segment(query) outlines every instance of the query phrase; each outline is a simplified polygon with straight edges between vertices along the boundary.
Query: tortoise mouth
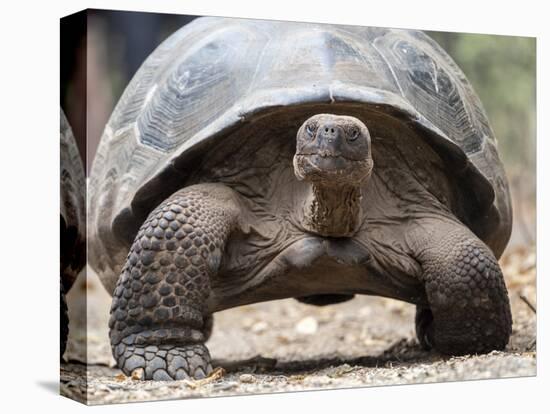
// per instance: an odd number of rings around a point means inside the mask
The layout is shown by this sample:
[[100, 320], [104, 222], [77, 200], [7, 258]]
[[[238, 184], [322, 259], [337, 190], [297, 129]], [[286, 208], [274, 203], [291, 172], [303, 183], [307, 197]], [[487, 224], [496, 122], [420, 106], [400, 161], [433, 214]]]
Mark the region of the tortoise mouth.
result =
[[340, 184], [358, 184], [367, 179], [370, 175], [372, 168], [372, 159], [369, 158], [360, 160], [349, 159], [341, 155], [332, 155], [325, 153], [318, 153], [314, 154], [296, 154], [294, 158], [294, 168], [296, 177], [300, 180], [315, 182], [320, 182]]
[[351, 160], [341, 155], [335, 155], [324, 153], [319, 153], [315, 154], [302, 154], [301, 156], [315, 169], [324, 171], [328, 173], [333, 172], [338, 174], [343, 173], [350, 169], [353, 165], [354, 160]]

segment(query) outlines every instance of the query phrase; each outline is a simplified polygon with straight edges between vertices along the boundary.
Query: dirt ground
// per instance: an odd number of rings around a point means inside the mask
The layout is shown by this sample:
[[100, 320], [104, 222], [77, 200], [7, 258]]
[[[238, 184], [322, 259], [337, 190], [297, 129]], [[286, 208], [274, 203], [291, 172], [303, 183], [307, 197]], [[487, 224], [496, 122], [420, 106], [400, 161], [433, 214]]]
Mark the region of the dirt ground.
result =
[[[228, 310], [215, 314], [214, 331], [207, 344], [213, 359], [214, 373], [205, 380], [164, 382], [140, 381], [125, 377], [115, 365], [110, 352], [107, 326], [110, 298], [95, 275], [89, 271], [87, 281], [83, 274], [69, 293], [70, 333], [65, 360], [61, 365], [61, 394], [94, 404], [233, 395], [421, 383], [526, 376], [536, 376], [536, 313], [530, 306], [536, 308], [535, 261], [534, 249], [515, 247], [501, 259], [511, 300], [514, 324], [512, 339], [504, 352], [458, 357], [447, 357], [420, 349], [414, 333], [414, 306], [385, 298], [359, 296], [349, 302], [320, 308], [301, 304], [292, 299], [256, 304]], [[88, 316], [88, 330], [86, 334], [84, 314]], [[87, 288], [88, 292], [87, 305], [84, 299]]]

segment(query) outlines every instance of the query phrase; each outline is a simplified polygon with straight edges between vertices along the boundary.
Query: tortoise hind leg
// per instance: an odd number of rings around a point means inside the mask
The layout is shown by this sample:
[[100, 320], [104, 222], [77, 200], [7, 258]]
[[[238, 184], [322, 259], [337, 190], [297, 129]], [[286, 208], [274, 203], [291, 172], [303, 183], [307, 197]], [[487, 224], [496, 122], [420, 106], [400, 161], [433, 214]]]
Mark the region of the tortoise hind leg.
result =
[[165, 201], [149, 215], [136, 237], [114, 292], [109, 325], [112, 350], [118, 365], [126, 375], [136, 375], [143, 379], [165, 380], [180, 379], [191, 377], [201, 378], [211, 373], [210, 356], [208, 350], [204, 344], [212, 328], [212, 319], [208, 312], [206, 302], [210, 292], [210, 278], [214, 276], [219, 268], [226, 241], [236, 221], [238, 208], [230, 189], [217, 185], [199, 185], [179, 191]]
[[417, 306], [416, 310], [415, 321], [415, 327], [416, 335], [422, 348], [426, 350], [429, 350], [433, 348], [433, 344], [431, 343], [433, 336], [433, 315], [430, 309], [421, 306]]
[[417, 308], [416, 321], [416, 330], [421, 344], [426, 348], [434, 348], [440, 352], [454, 355], [489, 352], [493, 350], [501, 350], [507, 345], [511, 332], [512, 321], [508, 296], [502, 273], [495, 257], [489, 248], [463, 225], [443, 221], [424, 223], [419, 227], [420, 231], [413, 236], [417, 251], [417, 259], [421, 264], [423, 272], [423, 279], [429, 306]]

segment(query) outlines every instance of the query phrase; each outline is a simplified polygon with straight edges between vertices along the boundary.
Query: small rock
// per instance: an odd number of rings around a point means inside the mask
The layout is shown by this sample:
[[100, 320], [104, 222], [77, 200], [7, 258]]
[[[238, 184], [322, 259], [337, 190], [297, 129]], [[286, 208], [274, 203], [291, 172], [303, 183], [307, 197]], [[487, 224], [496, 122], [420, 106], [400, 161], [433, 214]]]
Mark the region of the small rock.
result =
[[243, 383], [252, 383], [256, 381], [256, 379], [254, 375], [250, 374], [243, 374], [239, 376], [239, 381]]
[[214, 390], [218, 391], [222, 391], [229, 390], [236, 388], [238, 385], [238, 383], [236, 382], [228, 382], [230, 383], [226, 383], [218, 384], [214, 385]]
[[327, 372], [327, 376], [331, 378], [336, 378], [341, 377], [346, 374], [353, 371], [355, 369], [354, 368], [347, 364], [343, 364], [343, 365], [336, 367], [332, 369]]
[[295, 327], [296, 332], [301, 333], [299, 334], [309, 335], [314, 334], [318, 329], [318, 324], [317, 320], [313, 317], [309, 316], [304, 318], [297, 323]]
[[254, 323], [251, 328], [251, 331], [254, 333], [259, 334], [264, 332], [267, 330], [268, 326], [267, 322], [263, 321], [259, 321], [259, 322]]
[[405, 313], [407, 304], [404, 302], [399, 301], [392, 299], [385, 298], [385, 307], [395, 314], [403, 314]]

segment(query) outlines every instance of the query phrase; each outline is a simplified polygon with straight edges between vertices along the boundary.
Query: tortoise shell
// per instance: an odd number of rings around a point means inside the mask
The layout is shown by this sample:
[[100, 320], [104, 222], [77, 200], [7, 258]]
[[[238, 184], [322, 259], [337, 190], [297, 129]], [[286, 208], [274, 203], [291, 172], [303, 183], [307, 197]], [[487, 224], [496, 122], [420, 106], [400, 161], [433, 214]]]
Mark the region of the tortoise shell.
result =
[[321, 112], [352, 114], [363, 120], [371, 130], [377, 126], [369, 123], [369, 118], [381, 117], [415, 131], [438, 153], [456, 184], [455, 209], [459, 218], [499, 256], [507, 243], [511, 229], [511, 204], [504, 170], [497, 154], [496, 141], [481, 103], [463, 73], [446, 52], [424, 33], [412, 30], [220, 18], [199, 18], [174, 33], [148, 57], [125, 90], [106, 127], [93, 165], [90, 184], [90, 258], [92, 266], [108, 279], [118, 276], [133, 238], [150, 211], [173, 192], [201, 179], [195, 175], [207, 153], [229, 137], [261, 120], [272, 119], [271, 135], [276, 135], [279, 129], [292, 130], [294, 135], [303, 121], [313, 114]]
[[65, 115], [61, 109], [60, 114], [60, 184], [61, 264], [62, 283], [65, 291], [69, 290], [81, 269], [84, 267], [86, 255], [85, 241], [86, 233], [86, 208], [85, 195], [86, 185], [82, 161], [72, 131]]

